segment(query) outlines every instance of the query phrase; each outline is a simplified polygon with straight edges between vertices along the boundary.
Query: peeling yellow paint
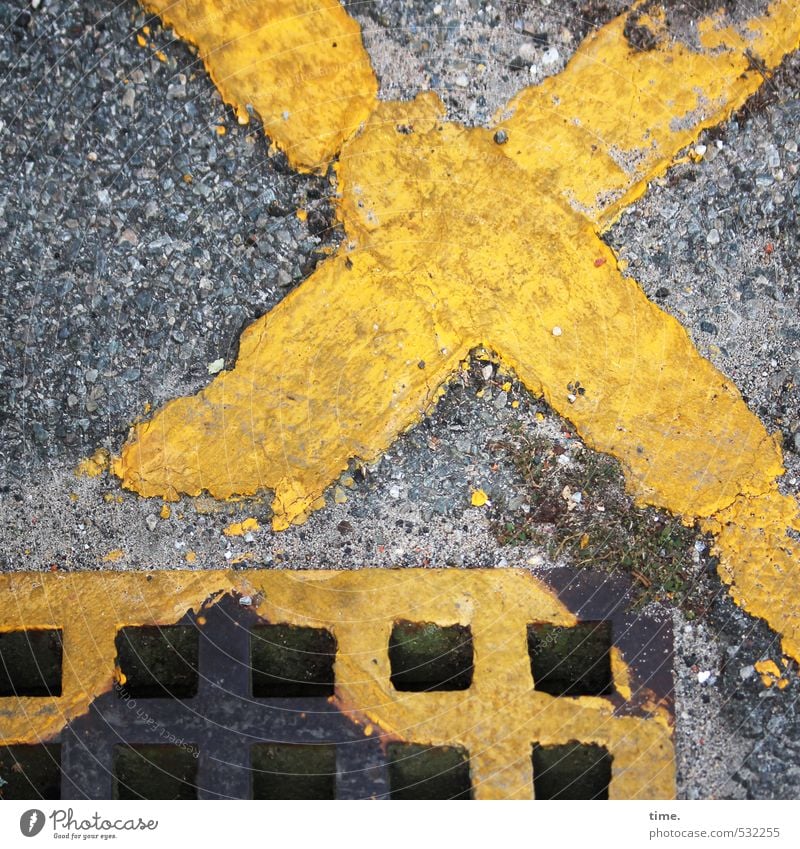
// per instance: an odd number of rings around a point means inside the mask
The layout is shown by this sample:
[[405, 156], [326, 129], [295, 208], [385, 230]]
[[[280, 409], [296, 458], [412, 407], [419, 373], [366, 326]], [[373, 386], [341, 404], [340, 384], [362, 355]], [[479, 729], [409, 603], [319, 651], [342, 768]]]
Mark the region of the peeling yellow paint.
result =
[[239, 522], [232, 523], [223, 530], [224, 536], [242, 536], [248, 533], [257, 531], [261, 528], [258, 522], [255, 518], [251, 517]]
[[257, 3], [222, 0], [144, 0], [143, 5], [184, 39], [197, 46], [201, 58], [226, 103], [235, 109], [240, 123], [248, 123], [250, 111], [261, 118], [267, 136], [286, 153], [292, 167], [304, 171], [322, 169], [367, 116], [376, 102], [377, 82], [361, 40], [360, 28], [336, 0], [261, 0]]
[[102, 558], [103, 562], [111, 563], [116, 562], [120, 560], [124, 557], [125, 553], [122, 549], [114, 549], [110, 551]]
[[171, 507], [167, 504], [163, 504], [160, 511], [160, 517], [165, 520], [171, 518]]
[[788, 686], [789, 680], [783, 677], [779, 668], [774, 661], [767, 659], [756, 662], [754, 666], [761, 679], [763, 685], [768, 688], [775, 686], [781, 690]]
[[[492, 131], [443, 122], [443, 104], [431, 93], [408, 103], [374, 102], [374, 76], [365, 69], [357, 28], [337, 3], [287, 2], [238, 7], [222, 21], [212, 0], [198, 2], [205, 14], [189, 20], [187, 0], [171, 4], [158, 0], [148, 5], [198, 46], [224, 97], [242, 110], [245, 96], [265, 118], [266, 131], [300, 168], [317, 167], [339, 149], [337, 213], [347, 235], [340, 248], [312, 276], [242, 335], [238, 363], [194, 398], [177, 399], [137, 426], [113, 468], [128, 489], [174, 501], [182, 493], [228, 498], [273, 489], [273, 529], [282, 530], [324, 505], [322, 494], [355, 457], [371, 462], [436, 403], [448, 379], [477, 345], [490, 360], [494, 349], [522, 383], [570, 420], [588, 446], [619, 458], [636, 502], [664, 507], [716, 533], [720, 569], [738, 602], [783, 633], [785, 652], [799, 658], [797, 543], [785, 533], [797, 523], [797, 502], [777, 494], [775, 480], [783, 471], [780, 447], [746, 406], [735, 386], [697, 352], [681, 325], [647, 300], [635, 281], [622, 277], [614, 255], [597, 235], [706, 128], [723, 120], [764, 82], [751, 59], [770, 69], [800, 43], [800, 23], [793, 0], [775, 1], [765, 15], [733, 29], [714, 16], [700, 26], [703, 50], [663, 38], [657, 50], [635, 53], [625, 43], [622, 16], [586, 39], [563, 73], [520, 93], [500, 117], [509, 135], [506, 145], [495, 144]], [[308, 107], [308, 87], [293, 80], [276, 93], [271, 63], [289, 77], [309, 61], [326, 82], [343, 81], [329, 72], [327, 49], [307, 55], [297, 45], [328, 39], [334, 31], [348, 35], [348, 60], [363, 72], [350, 74], [336, 108]], [[569, 404], [563, 388], [577, 377], [587, 392]], [[263, 49], [268, 37], [285, 46], [286, 54]], [[325, 126], [303, 123], [313, 111]]]
[[481, 489], [477, 489], [472, 492], [471, 498], [471, 502], [472, 506], [476, 507], [480, 507], [485, 506], [488, 502], [488, 496], [486, 492]]
[[93, 455], [89, 458], [85, 459], [79, 463], [75, 470], [75, 474], [80, 477], [97, 477], [104, 473], [109, 467], [111, 460], [109, 452], [102, 448], [95, 451]]
[[194, 564], [198, 558], [196, 552], [192, 550], [188, 550], [185, 555], [185, 561], [189, 564]]
[[[530, 798], [532, 790], [530, 752], [533, 741], [548, 745], [576, 740], [605, 746], [614, 759], [609, 798], [673, 798], [675, 777], [673, 742], [669, 726], [657, 718], [616, 715], [613, 701], [596, 697], [557, 698], [533, 689], [527, 645], [527, 625], [534, 621], [569, 626], [577, 621], [552, 592], [526, 572], [513, 570], [367, 570], [353, 572], [228, 571], [46, 575], [19, 573], [0, 575], [0, 593], [7, 601], [0, 609], [0, 631], [26, 627], [62, 627], [65, 657], [61, 698], [0, 698], [0, 745], [46, 740], [87, 710], [93, 700], [112, 689], [115, 679], [115, 635], [120, 626], [174, 624], [190, 609], [197, 610], [219, 592], [252, 596], [257, 613], [269, 621], [331, 629], [337, 642], [334, 703], [362, 723], [395, 737], [429, 745], [461, 745], [469, 751], [473, 786], [477, 798]], [[394, 621], [401, 619], [472, 626], [475, 663], [474, 680], [469, 690], [412, 694], [396, 691], [390, 682], [389, 641]], [[611, 657], [615, 688], [624, 696], [629, 686], [621, 657]], [[421, 580], [427, 593], [418, 593]]]

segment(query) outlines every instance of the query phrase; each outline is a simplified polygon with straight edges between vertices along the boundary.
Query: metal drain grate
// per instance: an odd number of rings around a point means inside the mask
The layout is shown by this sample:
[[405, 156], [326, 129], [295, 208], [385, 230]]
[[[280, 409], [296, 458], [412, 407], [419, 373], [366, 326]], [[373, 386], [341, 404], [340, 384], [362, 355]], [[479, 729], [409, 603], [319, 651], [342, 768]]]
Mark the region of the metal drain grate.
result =
[[[669, 694], [654, 690], [670, 660], [668, 627], [629, 617], [612, 593], [582, 592], [585, 622], [578, 622], [552, 592], [523, 572], [376, 570], [351, 573], [250, 572], [244, 588], [238, 573], [165, 573], [142, 575], [0, 577], [0, 590], [14, 593], [33, 630], [1, 618], [0, 649], [10, 680], [16, 680], [21, 634], [61, 629], [64, 647], [62, 696], [53, 697], [53, 680], [40, 694], [0, 698], [0, 797], [15, 798], [405, 798], [653, 798], [671, 795], [674, 766], [668, 720]], [[77, 595], [85, 605], [74, 617], [70, 599]], [[422, 581], [429, 597], [421, 600], [415, 582]]]

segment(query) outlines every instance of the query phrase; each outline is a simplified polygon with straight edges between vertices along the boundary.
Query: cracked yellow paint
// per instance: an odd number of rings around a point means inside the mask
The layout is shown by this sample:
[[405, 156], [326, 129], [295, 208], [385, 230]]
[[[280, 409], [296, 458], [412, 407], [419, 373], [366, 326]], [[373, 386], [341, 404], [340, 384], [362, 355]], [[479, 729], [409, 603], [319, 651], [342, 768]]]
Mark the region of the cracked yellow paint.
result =
[[285, 152], [292, 167], [304, 171], [324, 169], [347, 137], [353, 133], [374, 107], [378, 84], [361, 40], [360, 28], [336, 0], [143, 0], [143, 6], [158, 16], [182, 38], [196, 46], [209, 73], [225, 101], [235, 109], [240, 123], [247, 123], [251, 112], [261, 118], [266, 134]]
[[[473, 786], [476, 798], [530, 798], [532, 790], [530, 749], [534, 741], [548, 746], [576, 740], [605, 746], [613, 757], [609, 798], [673, 798], [675, 773], [671, 728], [664, 708], [656, 705], [644, 716], [616, 715], [613, 701], [599, 697], [555, 697], [533, 689], [527, 645], [527, 625], [533, 621], [569, 626], [577, 621], [552, 592], [526, 572], [513, 570], [366, 570], [355, 572], [230, 571], [47, 575], [18, 573], [0, 576], [0, 593], [7, 603], [0, 607], [0, 631], [36, 627], [62, 627], [64, 654], [61, 698], [0, 698], [0, 745], [45, 741], [88, 710], [92, 701], [112, 688], [115, 681], [115, 635], [120, 626], [174, 624], [190, 609], [197, 611], [213, 594], [234, 592], [251, 597], [258, 614], [271, 622], [329, 628], [337, 640], [334, 704], [365, 726], [370, 724], [393, 737], [429, 745], [461, 745], [469, 751]], [[398, 692], [391, 686], [388, 647], [393, 623], [399, 619], [471, 626], [475, 666], [472, 686], [466, 691], [423, 693]], [[615, 686], [624, 699], [629, 692], [628, 672], [618, 652], [611, 657]], [[427, 586], [424, 595], [417, 591], [421, 580]]]
[[[238, 363], [195, 397], [171, 401], [148, 422], [138, 423], [113, 468], [125, 486], [143, 495], [177, 499], [181, 493], [225, 498], [273, 489], [273, 529], [284, 529], [324, 505], [323, 492], [355, 457], [371, 462], [436, 403], [446, 382], [476, 345], [493, 348], [523, 384], [568, 418], [589, 446], [619, 458], [636, 501], [668, 509], [716, 533], [721, 572], [739, 603], [783, 633], [786, 652], [800, 658], [798, 545], [786, 532], [800, 521], [796, 501], [778, 494], [775, 481], [783, 471], [779, 444], [747, 408], [735, 386], [696, 351], [682, 326], [646, 299], [636, 282], [622, 276], [615, 257], [597, 234], [705, 128], [727, 118], [764, 80], [753, 64], [770, 69], [800, 43], [800, 23], [793, 0], [777, 0], [764, 16], [732, 29], [713, 16], [699, 26], [703, 50], [664, 40], [652, 53], [633, 52], [624, 41], [622, 16], [588, 39], [561, 74], [521, 93], [501, 118], [509, 140], [499, 146], [489, 130], [446, 123], [437, 96], [425, 93], [411, 103], [373, 103], [371, 82], [358, 104], [361, 118], [375, 105], [362, 129], [343, 143], [336, 167], [339, 218], [347, 235], [342, 245], [312, 276], [242, 335]], [[230, 67], [245, 67], [253, 59], [246, 39], [238, 53], [234, 42], [223, 51]], [[570, 403], [566, 386], [578, 379], [587, 392]], [[356, 123], [341, 119], [338, 140], [346, 139]], [[306, 104], [297, 87], [288, 93], [295, 107]], [[308, 37], [287, 23], [287, 38]], [[219, 85], [221, 73], [202, 49]], [[249, 19], [254, 33], [267, 18]], [[266, 99], [273, 96], [270, 76], [264, 84]], [[295, 143], [274, 135], [282, 147]]]

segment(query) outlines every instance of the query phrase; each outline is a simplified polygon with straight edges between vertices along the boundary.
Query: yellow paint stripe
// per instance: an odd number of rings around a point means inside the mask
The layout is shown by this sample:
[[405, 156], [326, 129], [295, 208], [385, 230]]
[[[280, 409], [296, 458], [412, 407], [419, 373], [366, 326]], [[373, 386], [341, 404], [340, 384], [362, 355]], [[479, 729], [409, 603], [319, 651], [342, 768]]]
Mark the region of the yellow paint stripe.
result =
[[196, 45], [208, 71], [227, 104], [233, 106], [241, 122], [249, 121], [248, 103], [263, 122], [266, 134], [287, 156], [293, 168], [303, 171], [324, 169], [346, 139], [368, 115], [375, 103], [377, 82], [361, 40], [360, 28], [336, 0], [144, 0], [143, 5], [184, 39]]
[[701, 51], [664, 36], [656, 50], [638, 53], [629, 46], [622, 32], [628, 15], [622, 15], [584, 40], [563, 72], [523, 91], [494, 117], [510, 134], [505, 149], [508, 155], [601, 226], [608, 226], [622, 210], [645, 191], [647, 182], [668, 168], [679, 151], [694, 141], [703, 129], [721, 123], [763, 84], [763, 77], [751, 64], [746, 51], [772, 69], [800, 44], [800, 19], [796, 0], [780, 0], [771, 4], [764, 16], [746, 22], [738, 29], [723, 25], [723, 10], [699, 23]]
[[[522, 570], [365, 570], [357, 572], [296, 572], [263, 570], [244, 573], [231, 571], [50, 575], [20, 573], [0, 576], [0, 595], [8, 601], [0, 609], [0, 631], [28, 627], [63, 627], [65, 656], [63, 694], [60, 698], [0, 698], [0, 744], [45, 740], [86, 711], [94, 699], [114, 686], [115, 631], [125, 625], [171, 624], [218, 592], [235, 592], [253, 597], [259, 615], [273, 622], [331, 628], [337, 642], [335, 701], [340, 708], [400, 739], [431, 745], [461, 745], [469, 749], [477, 798], [531, 798], [530, 744], [556, 744], [576, 740], [604, 745], [613, 756], [612, 798], [671, 798], [674, 794], [674, 759], [671, 731], [662, 711], [649, 718], [615, 717], [611, 701], [592, 697], [557, 698], [533, 690], [525, 631], [528, 622], [547, 622], [568, 626], [577, 621], [550, 590]], [[395, 691], [391, 684], [388, 648], [392, 625], [398, 619], [472, 626], [475, 672], [469, 691], [413, 693]], [[622, 693], [628, 685], [627, 672], [617, 659], [612, 667]]]

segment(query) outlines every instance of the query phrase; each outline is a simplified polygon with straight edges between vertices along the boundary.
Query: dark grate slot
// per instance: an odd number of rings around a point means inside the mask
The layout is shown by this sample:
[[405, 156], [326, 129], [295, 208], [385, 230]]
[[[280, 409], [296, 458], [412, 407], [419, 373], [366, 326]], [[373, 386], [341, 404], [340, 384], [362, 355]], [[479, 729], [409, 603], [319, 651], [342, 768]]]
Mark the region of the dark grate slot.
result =
[[319, 800], [335, 798], [336, 766], [336, 747], [332, 745], [263, 744], [252, 746], [251, 755], [253, 799], [287, 800], [292, 799]]
[[60, 696], [62, 691], [62, 635], [59, 629], [30, 629], [0, 633], [0, 697], [19, 696], [30, 696], [37, 697]]
[[460, 625], [442, 626], [435, 623], [399, 621], [394, 624], [389, 643], [389, 656], [391, 668], [391, 681], [396, 690], [416, 692], [465, 690], [471, 686], [473, 674], [473, 645], [470, 627]]
[[61, 746], [57, 744], [45, 744], [43, 745], [16, 745], [0, 747], [0, 799], [9, 800], [27, 800], [36, 799], [57, 800], [61, 798]]
[[289, 698], [310, 697], [326, 697], [334, 694], [334, 664], [336, 652], [336, 641], [330, 631], [323, 629], [278, 624], [254, 626], [251, 637], [252, 695], [257, 698], [285, 697]]
[[163, 745], [155, 744], [134, 746], [120, 745], [115, 748], [114, 765], [114, 798], [122, 800], [138, 799], [157, 800], [184, 800], [197, 798], [197, 750], [189, 746]]
[[387, 748], [390, 794], [391, 799], [409, 800], [471, 799], [471, 784], [468, 752], [458, 747], [434, 747], [405, 743], [391, 743]]
[[192, 625], [124, 627], [116, 635], [117, 662], [125, 678], [119, 693], [136, 698], [162, 698], [185, 699], [196, 695], [198, 687], [198, 630]]
[[612, 759], [607, 750], [599, 745], [571, 742], [563, 745], [545, 746], [534, 744], [532, 758], [534, 782], [534, 795], [537, 800], [606, 800], [611, 779], [611, 767]]
[[528, 648], [535, 690], [545, 692], [555, 696], [602, 696], [614, 692], [610, 658], [611, 642], [611, 623], [606, 621], [594, 622], [583, 622], [571, 627], [566, 627], [543, 623], [528, 624]]

